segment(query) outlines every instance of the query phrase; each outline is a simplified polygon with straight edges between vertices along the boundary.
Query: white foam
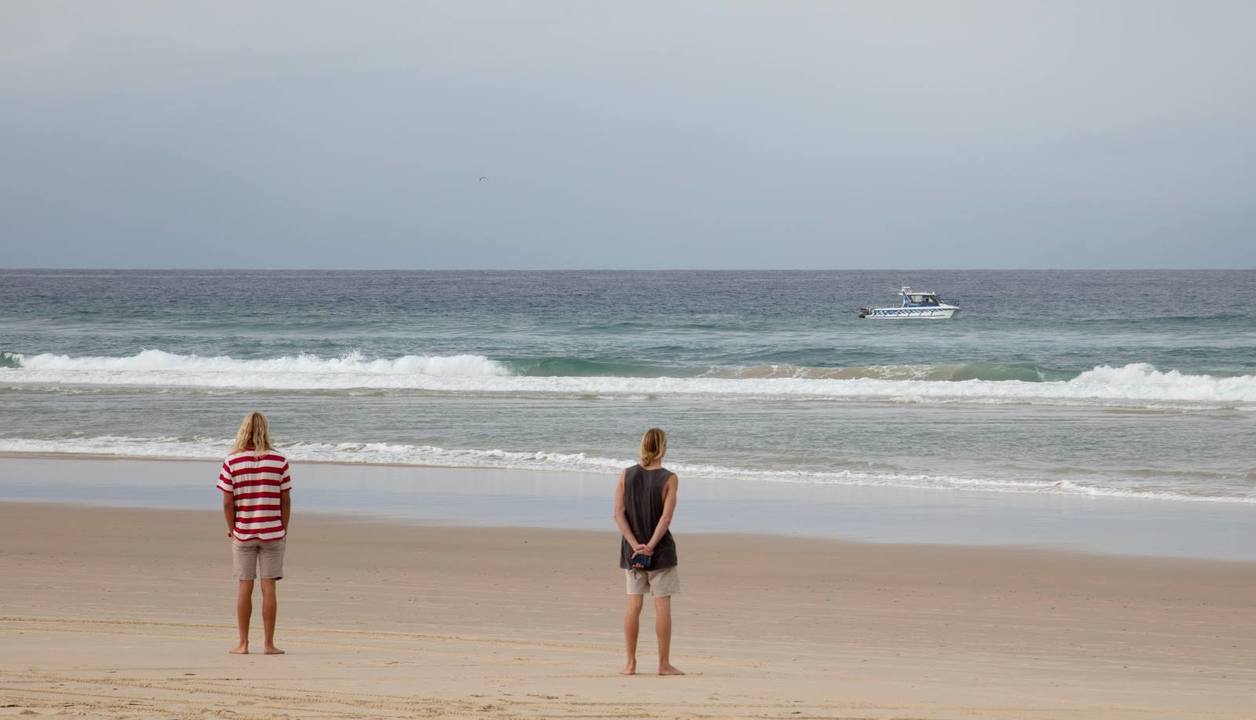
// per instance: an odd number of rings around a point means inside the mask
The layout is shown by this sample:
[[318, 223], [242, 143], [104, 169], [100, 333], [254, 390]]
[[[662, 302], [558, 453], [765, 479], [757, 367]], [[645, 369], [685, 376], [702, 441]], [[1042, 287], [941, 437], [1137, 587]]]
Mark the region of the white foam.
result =
[[[1111, 487], [1069, 480], [1041, 481], [959, 477], [935, 474], [872, 472], [846, 470], [826, 472], [801, 470], [740, 468], [709, 464], [668, 464], [671, 469], [687, 477], [711, 480], [741, 480], [775, 483], [905, 488], [912, 489], [1092, 496], [1256, 504], [1256, 495], [1204, 495], [1130, 487]], [[511, 451], [496, 449], [451, 449], [434, 446], [384, 443], [295, 443], [280, 449], [294, 462], [325, 462], [374, 465], [397, 465], [531, 470], [611, 474], [633, 463], [632, 459], [599, 457], [578, 453]], [[12, 438], [0, 440], [0, 453], [69, 454], [140, 458], [220, 460], [231, 446], [229, 439], [160, 437], [148, 438], [101, 436], [58, 440]]]
[[450, 378], [509, 376], [511, 371], [501, 364], [479, 355], [429, 356], [406, 355], [395, 359], [368, 359], [357, 351], [337, 358], [323, 358], [310, 354], [262, 359], [235, 359], [229, 356], [180, 355], [157, 350], [145, 350], [133, 356], [117, 357], [77, 357], [49, 354], [31, 356], [15, 355], [22, 367], [10, 369], [4, 378], [21, 382], [59, 382], [79, 384], [119, 384], [293, 389], [319, 388], [330, 382], [333, 387], [403, 387], [404, 377]]
[[555, 394], [567, 396], [631, 396], [692, 395], [934, 402], [1036, 403], [1068, 404], [1107, 403], [1157, 406], [1172, 403], [1232, 406], [1256, 403], [1256, 376], [1219, 377], [1160, 371], [1141, 362], [1120, 367], [1099, 366], [1067, 381], [1044, 382], [972, 380], [958, 381], [868, 378], [788, 378], [517, 376], [503, 364], [479, 355], [429, 356], [409, 355], [393, 359], [367, 359], [357, 352], [335, 359], [305, 354], [271, 359], [241, 359], [172, 354], [157, 350], [147, 350], [130, 357], [74, 357], [46, 354], [20, 358], [21, 368], [0, 368], [0, 383], [90, 386], [140, 386], [291, 390], [328, 390], [397, 389], [452, 393], [507, 394]]

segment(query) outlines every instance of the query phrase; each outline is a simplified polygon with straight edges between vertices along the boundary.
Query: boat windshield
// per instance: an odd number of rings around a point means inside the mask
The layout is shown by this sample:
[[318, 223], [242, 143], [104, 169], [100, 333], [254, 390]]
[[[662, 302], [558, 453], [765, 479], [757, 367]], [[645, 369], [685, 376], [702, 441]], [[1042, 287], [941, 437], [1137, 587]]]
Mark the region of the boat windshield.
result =
[[908, 297], [910, 303], [917, 305], [922, 305], [935, 306], [940, 304], [939, 300], [936, 295], [928, 294], [910, 294]]

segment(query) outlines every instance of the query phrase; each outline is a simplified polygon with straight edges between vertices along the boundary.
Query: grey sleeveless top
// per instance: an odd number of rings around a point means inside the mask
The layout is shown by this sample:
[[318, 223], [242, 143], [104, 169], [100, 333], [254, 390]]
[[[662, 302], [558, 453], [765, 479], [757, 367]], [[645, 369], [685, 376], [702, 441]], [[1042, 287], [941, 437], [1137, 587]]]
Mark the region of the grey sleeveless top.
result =
[[[652, 537], [663, 514], [663, 493], [666, 483], [674, 473], [666, 469], [645, 470], [639, 464], [626, 469], [624, 475], [624, 502], [628, 523], [639, 542], [647, 544]], [[654, 549], [652, 569], [662, 569], [676, 566], [678, 562], [675, 542], [669, 529]], [[628, 570], [632, 550], [626, 539], [621, 538], [621, 552], [620, 567]]]

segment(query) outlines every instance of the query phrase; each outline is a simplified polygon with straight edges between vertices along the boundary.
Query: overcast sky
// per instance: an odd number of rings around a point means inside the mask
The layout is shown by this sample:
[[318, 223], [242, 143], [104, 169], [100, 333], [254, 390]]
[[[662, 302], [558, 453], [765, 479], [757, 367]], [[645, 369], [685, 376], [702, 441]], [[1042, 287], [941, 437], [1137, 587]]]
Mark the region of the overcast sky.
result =
[[1256, 2], [682, 2], [171, 2], [14, 0], [0, 4], [0, 267], [567, 268], [825, 268], [1256, 267]]

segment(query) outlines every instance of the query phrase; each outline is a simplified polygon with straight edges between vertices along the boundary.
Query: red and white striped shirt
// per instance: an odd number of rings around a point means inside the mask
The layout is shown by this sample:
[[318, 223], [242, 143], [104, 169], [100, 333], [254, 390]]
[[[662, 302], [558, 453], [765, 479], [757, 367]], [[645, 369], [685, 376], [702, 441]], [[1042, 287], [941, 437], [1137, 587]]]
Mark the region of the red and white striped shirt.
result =
[[251, 449], [228, 455], [224, 462], [217, 483], [219, 490], [234, 495], [235, 517], [234, 538], [242, 541], [256, 539], [267, 541], [282, 540], [286, 534], [281, 517], [281, 495], [292, 487], [289, 466], [284, 456], [271, 449], [258, 456]]

